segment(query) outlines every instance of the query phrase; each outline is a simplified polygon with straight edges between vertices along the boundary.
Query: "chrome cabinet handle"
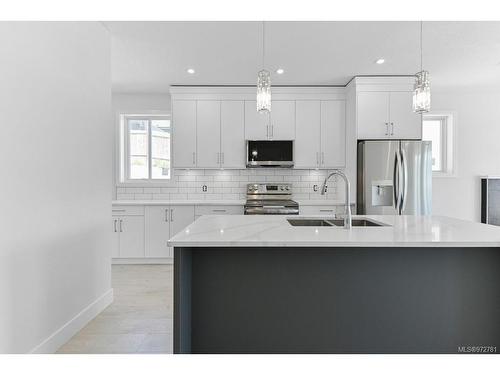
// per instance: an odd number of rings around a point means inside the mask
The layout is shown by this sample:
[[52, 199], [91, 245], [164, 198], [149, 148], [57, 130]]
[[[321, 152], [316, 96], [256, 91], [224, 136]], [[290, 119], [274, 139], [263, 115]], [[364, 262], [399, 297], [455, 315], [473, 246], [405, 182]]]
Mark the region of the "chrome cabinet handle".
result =
[[318, 211], [323, 212], [332, 212], [335, 210], [331, 209], [321, 209]]
[[174, 221], [173, 216], [173, 209], [170, 209], [170, 221], [173, 222]]
[[212, 212], [226, 212], [226, 210], [224, 209], [213, 209]]
[[119, 232], [123, 232], [122, 223], [122, 219], [119, 219]]
[[394, 135], [394, 123], [393, 122], [389, 123], [391, 124], [391, 135], [390, 133], [391, 136]]
[[168, 222], [168, 209], [165, 209], [165, 222]]
[[274, 125], [271, 124], [270, 126], [271, 128], [271, 137], [275, 136], [274, 135]]
[[269, 138], [269, 126], [267, 123], [266, 128], [266, 138]]
[[192, 164], [195, 165], [195, 152], [193, 152], [192, 155]]
[[116, 233], [117, 232], [117, 228], [116, 223], [117, 225], [117, 221], [115, 218], [114, 223], [114, 232]]
[[316, 162], [318, 166], [319, 164], [319, 152], [316, 152], [316, 157], [317, 161]]
[[324, 152], [321, 152], [321, 164], [324, 165]]
[[226, 163], [224, 161], [224, 152], [222, 152], [221, 155], [221, 164], [222, 164]]
[[387, 122], [385, 122], [386, 129], [385, 134], [386, 136], [389, 135], [389, 123]]

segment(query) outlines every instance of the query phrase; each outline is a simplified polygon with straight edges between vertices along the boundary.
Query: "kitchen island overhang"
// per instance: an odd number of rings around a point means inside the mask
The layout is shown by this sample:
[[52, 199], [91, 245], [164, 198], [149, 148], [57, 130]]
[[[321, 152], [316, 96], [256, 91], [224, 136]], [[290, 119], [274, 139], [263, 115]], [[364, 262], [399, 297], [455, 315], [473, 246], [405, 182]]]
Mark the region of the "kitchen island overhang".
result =
[[[500, 342], [500, 229], [446, 218], [371, 217], [392, 225], [384, 228], [355, 228], [347, 235], [342, 228], [307, 228], [307, 232], [320, 239], [308, 246], [283, 246], [285, 239], [279, 237], [289, 229], [283, 226], [283, 218], [255, 218], [214, 216], [201, 218], [170, 242], [174, 247], [174, 353], [458, 353], [463, 346], [497, 346]], [[384, 230], [375, 246], [359, 243], [362, 233]], [[395, 246], [380, 245], [391, 238], [406, 238], [405, 247], [395, 241]], [[463, 226], [470, 224], [469, 242], [463, 243]], [[244, 242], [255, 241], [256, 246], [236, 246], [236, 235]], [[437, 235], [441, 236], [440, 246], [427, 245], [423, 241], [436, 240]], [[325, 237], [334, 235], [338, 240], [325, 247]], [[349, 236], [356, 246], [344, 246], [345, 236]], [[294, 239], [291, 235], [286, 244], [291, 245]], [[434, 227], [434, 234], [423, 233]], [[229, 237], [226, 242], [215, 236]]]

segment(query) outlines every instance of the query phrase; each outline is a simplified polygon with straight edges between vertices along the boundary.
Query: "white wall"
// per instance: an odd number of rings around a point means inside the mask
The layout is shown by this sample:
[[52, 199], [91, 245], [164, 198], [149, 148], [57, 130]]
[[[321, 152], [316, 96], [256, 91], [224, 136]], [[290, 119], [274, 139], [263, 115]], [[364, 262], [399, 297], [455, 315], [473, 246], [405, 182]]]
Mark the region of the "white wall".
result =
[[140, 111], [159, 111], [170, 112], [171, 106], [171, 98], [169, 94], [140, 94], [118, 93], [113, 93], [112, 98], [112, 103], [114, 114], [118, 111], [127, 112], [132, 112], [136, 111], [140, 113]]
[[482, 92], [474, 91], [469, 93], [461, 92], [433, 92], [432, 101], [432, 111], [452, 111], [456, 113], [457, 176], [453, 178], [433, 178], [433, 213], [437, 215], [445, 215], [469, 220], [480, 221], [480, 187], [479, 176], [488, 174], [493, 175], [500, 175], [500, 92]]
[[19, 353], [33, 351], [53, 351], [61, 344], [60, 340], [86, 322], [95, 311], [91, 309], [71, 322], [83, 310], [95, 302], [112, 298], [110, 279], [110, 252], [111, 154], [112, 134], [109, 125], [111, 120], [110, 45], [108, 31], [98, 22], [70, 22], [52, 23], [22, 22], [16, 23], [0, 22], [0, 111], [2, 120], [0, 140], [0, 232], [0, 352]]

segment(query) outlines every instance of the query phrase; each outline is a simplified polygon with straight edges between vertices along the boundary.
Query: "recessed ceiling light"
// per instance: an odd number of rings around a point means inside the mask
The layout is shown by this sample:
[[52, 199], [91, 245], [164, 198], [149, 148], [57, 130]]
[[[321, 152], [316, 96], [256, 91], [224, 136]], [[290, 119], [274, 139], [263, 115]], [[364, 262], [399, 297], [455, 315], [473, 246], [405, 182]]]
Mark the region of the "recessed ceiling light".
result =
[[282, 74], [284, 73], [284, 69], [280, 68], [276, 70], [276, 73], [281, 75]]
[[379, 65], [384, 63], [385, 61], [385, 59], [381, 58], [380, 58], [376, 60], [376, 64], [380, 64]]
[[188, 70], [187, 68], [187, 73], [192, 74], [196, 73], [195, 72], [195, 70], [191, 68], [189, 68]]

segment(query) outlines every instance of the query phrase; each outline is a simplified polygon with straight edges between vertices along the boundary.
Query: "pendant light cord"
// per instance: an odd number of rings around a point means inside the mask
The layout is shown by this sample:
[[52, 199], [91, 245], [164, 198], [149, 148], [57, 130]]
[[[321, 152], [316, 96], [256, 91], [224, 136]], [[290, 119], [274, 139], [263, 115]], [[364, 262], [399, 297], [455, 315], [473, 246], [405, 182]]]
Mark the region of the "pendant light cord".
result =
[[420, 67], [421, 68], [420, 71], [423, 71], [423, 21], [420, 21], [420, 58], [421, 62]]
[[263, 21], [262, 24], [262, 69], [266, 68], [265, 67], [265, 21]]

